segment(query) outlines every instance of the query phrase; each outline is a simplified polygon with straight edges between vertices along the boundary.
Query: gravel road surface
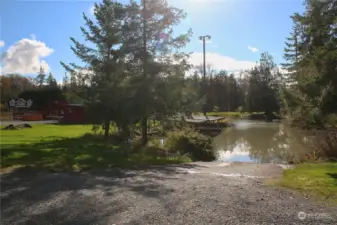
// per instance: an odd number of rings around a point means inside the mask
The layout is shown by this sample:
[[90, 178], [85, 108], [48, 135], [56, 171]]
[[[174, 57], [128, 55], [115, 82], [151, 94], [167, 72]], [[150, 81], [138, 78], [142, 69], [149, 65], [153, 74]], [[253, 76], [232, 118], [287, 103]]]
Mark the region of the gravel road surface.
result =
[[[198, 163], [176, 166], [150, 167], [146, 169], [132, 170], [114, 170], [102, 172], [70, 173], [38, 173], [30, 171], [19, 171], [1, 175], [1, 224], [39, 224], [43, 225], [54, 224], [84, 225], [89, 224], [105, 225], [136, 224], [176, 225], [203, 224], [295, 224], [337, 224], [337, 208], [318, 203], [306, 198], [300, 194], [287, 190], [268, 186], [263, 183], [267, 177], [276, 177], [281, 175], [282, 170], [281, 166], [266, 164], [262, 165], [242, 163], [224, 164], [214, 162], [212, 163]], [[301, 220], [298, 216], [298, 212], [305, 212], [300, 214]]]

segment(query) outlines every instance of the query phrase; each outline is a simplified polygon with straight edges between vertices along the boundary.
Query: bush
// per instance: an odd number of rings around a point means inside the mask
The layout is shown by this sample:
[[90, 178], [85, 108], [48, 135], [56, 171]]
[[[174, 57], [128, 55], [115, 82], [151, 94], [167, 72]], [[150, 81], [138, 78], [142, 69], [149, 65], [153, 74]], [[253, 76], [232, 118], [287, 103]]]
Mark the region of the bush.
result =
[[196, 131], [190, 128], [183, 128], [185, 129], [171, 131], [167, 133], [167, 138], [164, 143], [165, 147], [170, 152], [177, 152], [182, 155], [186, 154], [194, 161], [212, 161], [216, 159], [215, 154], [212, 148], [212, 140], [210, 137], [203, 135]]
[[[327, 161], [325, 160], [332, 161], [337, 161], [337, 130], [329, 129], [331, 130], [305, 130], [293, 128], [296, 132], [292, 133], [291, 135], [298, 140], [303, 139], [300, 143], [302, 143], [302, 147], [306, 150], [297, 155], [297, 159], [293, 162], [295, 163], [310, 162], [314, 162], [322, 160]], [[305, 139], [302, 138], [305, 137]]]
[[316, 131], [316, 141], [315, 146], [317, 150], [321, 153], [323, 157], [329, 160], [336, 161], [337, 161], [337, 130], [325, 130], [323, 131]]

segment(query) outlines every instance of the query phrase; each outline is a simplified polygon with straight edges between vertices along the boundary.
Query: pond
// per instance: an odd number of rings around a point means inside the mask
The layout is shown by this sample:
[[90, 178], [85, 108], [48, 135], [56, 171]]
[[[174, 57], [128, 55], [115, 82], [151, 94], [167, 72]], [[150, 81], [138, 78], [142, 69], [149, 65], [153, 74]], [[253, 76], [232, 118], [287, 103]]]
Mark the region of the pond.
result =
[[258, 121], [239, 120], [234, 123], [235, 127], [225, 128], [220, 135], [214, 138], [214, 148], [216, 151], [218, 160], [224, 162], [245, 162], [268, 163], [277, 163], [275, 164], [290, 163], [299, 160], [308, 151], [308, 138], [303, 135], [299, 132], [287, 126], [281, 122], [270, 123]]

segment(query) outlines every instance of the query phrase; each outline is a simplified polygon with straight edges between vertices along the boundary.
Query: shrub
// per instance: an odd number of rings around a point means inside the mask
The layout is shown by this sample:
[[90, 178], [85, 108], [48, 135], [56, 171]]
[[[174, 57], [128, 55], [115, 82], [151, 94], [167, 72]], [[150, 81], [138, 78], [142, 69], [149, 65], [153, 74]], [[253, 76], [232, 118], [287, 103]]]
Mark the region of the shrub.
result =
[[315, 145], [316, 149], [320, 152], [323, 157], [330, 160], [337, 161], [337, 130], [326, 130], [322, 131], [316, 131], [316, 141]]
[[182, 155], [186, 154], [194, 161], [210, 161], [215, 160], [215, 154], [212, 148], [212, 140], [210, 137], [203, 135], [196, 131], [190, 128], [185, 128], [183, 129], [171, 131], [167, 133], [167, 138], [164, 144], [165, 148], [167, 148], [169, 152], [177, 152]]
[[[292, 133], [292, 136], [297, 137], [297, 140], [303, 139], [301, 142], [305, 151], [299, 153], [297, 159], [293, 162], [297, 163], [306, 162], [313, 162], [321, 160], [337, 161], [337, 130], [305, 130], [294, 128], [296, 132]], [[305, 137], [305, 142], [303, 138], [303, 137]]]

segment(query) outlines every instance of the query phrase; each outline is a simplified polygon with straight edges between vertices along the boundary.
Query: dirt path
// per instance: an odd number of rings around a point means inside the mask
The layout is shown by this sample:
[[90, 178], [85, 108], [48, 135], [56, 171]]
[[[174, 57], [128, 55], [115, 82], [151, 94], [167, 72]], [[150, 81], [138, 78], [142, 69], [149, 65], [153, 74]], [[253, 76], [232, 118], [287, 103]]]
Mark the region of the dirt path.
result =
[[[197, 163], [180, 166], [153, 167], [148, 169], [81, 173], [37, 174], [33, 172], [14, 172], [10, 174], [2, 175], [1, 210], [1, 224], [68, 224], [74, 225], [97, 224], [101, 225], [124, 224], [199, 224], [316, 224], [337, 224], [337, 208], [326, 206], [312, 201], [294, 192], [264, 185], [264, 178], [281, 176], [282, 170], [281, 166], [235, 163], [229, 164], [213, 163]], [[306, 214], [300, 214], [307, 217], [302, 220], [297, 217], [302, 210]]]

